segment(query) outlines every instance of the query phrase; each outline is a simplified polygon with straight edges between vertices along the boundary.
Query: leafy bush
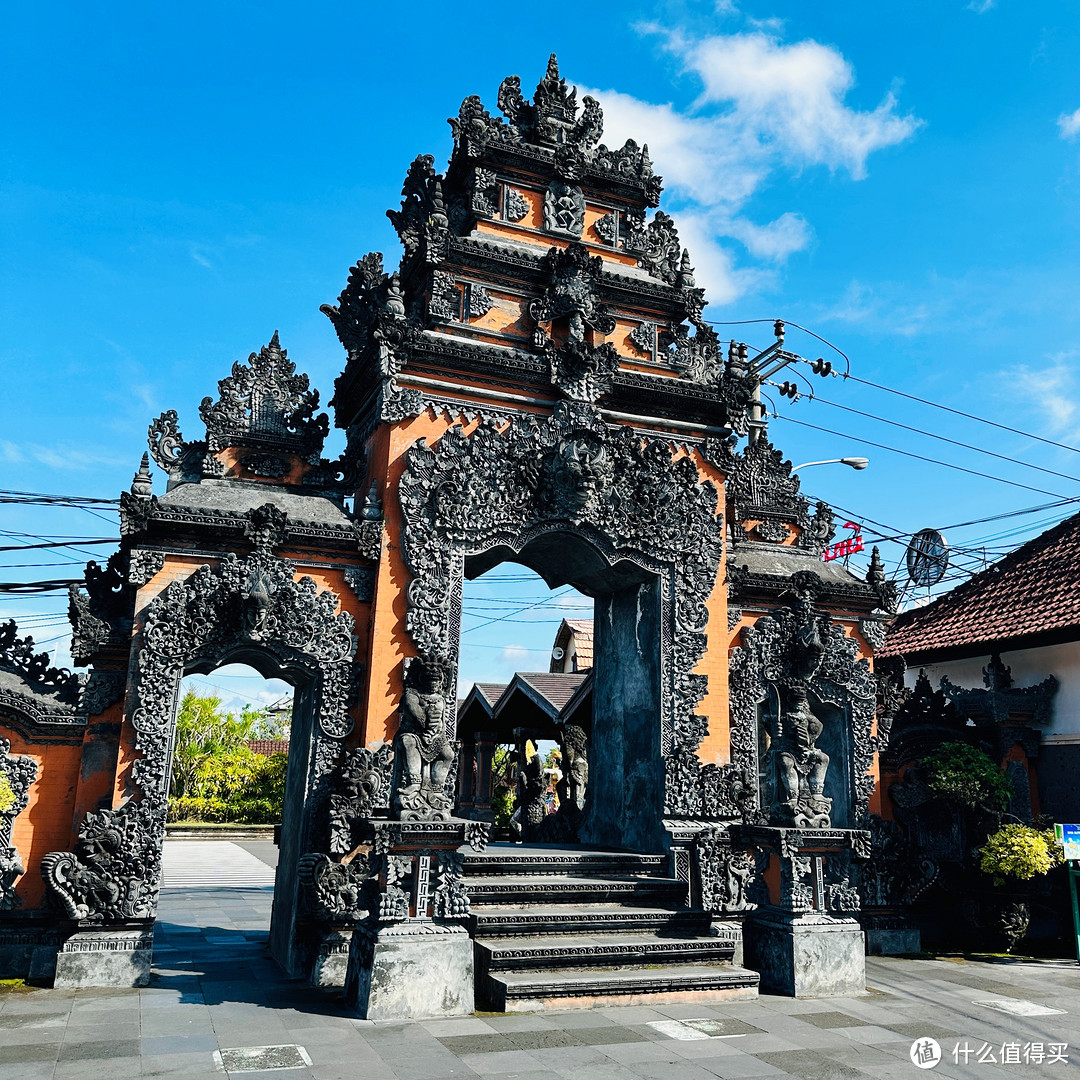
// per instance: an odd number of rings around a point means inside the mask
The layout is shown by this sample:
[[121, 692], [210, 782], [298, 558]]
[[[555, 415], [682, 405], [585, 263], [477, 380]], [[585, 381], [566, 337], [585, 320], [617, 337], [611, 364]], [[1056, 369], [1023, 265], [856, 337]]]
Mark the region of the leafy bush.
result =
[[5, 772], [0, 772], [0, 814], [9, 810], [15, 805], [15, 793]]
[[178, 715], [169, 814], [170, 820], [257, 824], [273, 823], [280, 820], [284, 799], [288, 757], [282, 752], [265, 758], [245, 746], [262, 719], [262, 712], [246, 708], [239, 714], [222, 712], [220, 699], [188, 693], [182, 701]]
[[1003, 886], [1009, 879], [1024, 881], [1046, 873], [1063, 862], [1063, 852], [1056, 840], [1053, 830], [1040, 830], [1021, 824], [1008, 824], [990, 836], [979, 852], [979, 864], [982, 871], [992, 875], [996, 886]]
[[956, 741], [943, 743], [922, 760], [922, 769], [928, 789], [937, 797], [970, 808], [982, 807], [1000, 811], [1007, 807], [1013, 794], [1013, 786], [1003, 770], [984, 752], [966, 743]]

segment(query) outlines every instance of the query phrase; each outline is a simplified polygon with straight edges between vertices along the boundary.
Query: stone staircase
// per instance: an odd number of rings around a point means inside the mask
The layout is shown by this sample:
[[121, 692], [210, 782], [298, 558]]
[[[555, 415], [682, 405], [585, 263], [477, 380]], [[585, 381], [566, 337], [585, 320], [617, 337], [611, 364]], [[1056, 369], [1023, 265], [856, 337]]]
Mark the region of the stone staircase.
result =
[[521, 1011], [549, 1006], [567, 1007], [756, 997], [759, 974], [731, 965], [734, 941], [710, 935], [709, 914], [682, 906], [686, 887], [666, 875], [666, 856], [539, 845], [493, 844], [484, 852], [467, 854], [464, 873], [472, 907], [472, 932], [475, 944], [477, 1008], [498, 1011]]

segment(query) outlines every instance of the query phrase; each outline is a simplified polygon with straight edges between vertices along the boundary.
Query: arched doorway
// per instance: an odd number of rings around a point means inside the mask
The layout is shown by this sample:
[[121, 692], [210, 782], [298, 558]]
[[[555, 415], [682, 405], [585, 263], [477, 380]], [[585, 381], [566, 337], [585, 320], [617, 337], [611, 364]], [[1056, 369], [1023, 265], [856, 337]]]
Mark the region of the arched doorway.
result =
[[706, 649], [707, 604], [716, 584], [723, 544], [716, 487], [701, 478], [697, 465], [665, 440], [647, 438], [627, 428], [612, 434], [594, 406], [582, 401], [561, 401], [548, 420], [525, 416], [450, 428], [432, 447], [419, 441], [408, 452], [398, 491], [403, 513], [402, 550], [412, 576], [405, 624], [418, 650], [456, 668], [460, 647], [462, 582], [509, 560], [532, 568], [553, 588], [566, 582], [596, 602], [598, 688], [594, 706], [595, 808], [581, 836], [592, 843], [657, 852], [667, 846], [662, 819], [701, 812], [703, 788], [697, 749], [707, 732], [707, 722], [694, 711], [706, 692], [707, 678], [694, 670]]
[[68, 917], [83, 926], [124, 923], [143, 927], [144, 939], [151, 935], [161, 884], [161, 857], [181, 683], [185, 675], [210, 672], [227, 663], [246, 663], [264, 676], [282, 679], [295, 687], [289, 770], [271, 938], [272, 954], [292, 976], [305, 973], [310, 945], [301, 939], [297, 865], [302, 854], [320, 848], [325, 823], [316, 812], [328, 796], [329, 781], [354, 722], [349, 711], [355, 682], [353, 618], [338, 609], [337, 597], [307, 576], [296, 580], [295, 565], [261, 547], [244, 560], [231, 554], [170, 584], [141, 611], [141, 631], [133, 651], [133, 692], [128, 695], [125, 722], [133, 729], [135, 757], [123, 777], [128, 795], [120, 806], [87, 814], [73, 852], [52, 852], [41, 864], [47, 887]]

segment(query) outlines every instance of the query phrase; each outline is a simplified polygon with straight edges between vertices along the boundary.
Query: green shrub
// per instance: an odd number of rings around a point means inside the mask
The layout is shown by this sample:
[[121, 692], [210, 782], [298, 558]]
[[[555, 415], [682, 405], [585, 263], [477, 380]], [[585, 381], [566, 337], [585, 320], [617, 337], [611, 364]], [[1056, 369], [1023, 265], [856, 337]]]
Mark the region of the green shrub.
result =
[[280, 821], [283, 807], [288, 756], [282, 752], [265, 758], [245, 748], [212, 756], [199, 763], [190, 777], [186, 793], [169, 799], [169, 820], [215, 823], [272, 824]]
[[15, 804], [15, 794], [7, 775], [5, 772], [0, 771], [0, 813], [3, 813], [11, 809]]
[[1000, 811], [1007, 807], [1014, 792], [1012, 784], [1002, 769], [984, 752], [966, 743], [955, 741], [942, 744], [922, 759], [922, 769], [926, 783], [933, 795], [950, 802], [971, 808], [982, 807]]
[[1023, 881], [1048, 873], [1052, 868], [1063, 863], [1063, 852], [1056, 840], [1053, 830], [1040, 830], [1021, 824], [1008, 824], [989, 837], [979, 852], [979, 863], [981, 871], [992, 875], [996, 886], [1005, 885], [1008, 879]]

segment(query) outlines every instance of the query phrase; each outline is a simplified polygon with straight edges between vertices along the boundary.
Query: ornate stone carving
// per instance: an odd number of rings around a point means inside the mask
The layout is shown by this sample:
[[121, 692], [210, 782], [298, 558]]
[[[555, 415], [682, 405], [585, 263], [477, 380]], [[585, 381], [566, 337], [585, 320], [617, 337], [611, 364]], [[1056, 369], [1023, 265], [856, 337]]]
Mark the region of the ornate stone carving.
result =
[[756, 524], [753, 530], [756, 538], [765, 542], [779, 544], [787, 540], [790, 535], [789, 530], [780, 522], [766, 520]]
[[509, 186], [504, 186], [503, 218], [512, 222], [518, 222], [525, 218], [529, 210], [529, 203], [517, 189]]
[[662, 698], [661, 746], [667, 770], [667, 813], [682, 817], [715, 810], [703, 797], [701, 770], [695, 752], [706, 731], [706, 721], [693, 711], [705, 692], [706, 678], [693, 672], [705, 649], [706, 603], [717, 581], [723, 530], [716, 514], [716, 488], [701, 482], [690, 458], [675, 458], [670, 443], [645, 439], [625, 427], [612, 435], [594, 409], [580, 402], [559, 402], [550, 421], [522, 415], [504, 424], [486, 420], [468, 437], [460, 427], [451, 428], [432, 448], [419, 440], [408, 453], [399, 491], [404, 513], [403, 552], [412, 577], [406, 625], [419, 651], [455, 657], [458, 645], [453, 605], [459, 601], [464, 556], [504, 545], [519, 551], [529, 539], [550, 531], [577, 531], [611, 562], [624, 558], [669, 577], [663, 596], [668, 613], [662, 652], [665, 684], [674, 688]]
[[551, 248], [542, 262], [548, 277], [548, 284], [543, 297], [531, 303], [529, 309], [532, 318], [539, 324], [568, 318], [568, 334], [570, 340], [585, 341], [586, 327], [600, 334], [611, 334], [616, 324], [599, 299], [599, 283], [603, 273], [603, 257], [590, 255], [584, 244], [573, 242], [565, 249]]
[[750, 851], [733, 849], [725, 829], [706, 829], [698, 834], [694, 843], [694, 855], [702, 907], [714, 915], [741, 914], [758, 906], [750, 899], [750, 884], [755, 874], [755, 859]]
[[450, 702], [455, 682], [453, 664], [434, 653], [407, 660], [399, 724], [394, 740], [394, 753], [396, 768], [392, 808], [396, 817], [406, 821], [448, 820], [453, 809], [453, 795], [448, 783], [448, 774], [455, 757], [451, 726]]
[[334, 922], [359, 921], [367, 917], [377, 902], [377, 877], [372, 871], [366, 858], [360, 857], [349, 863], [336, 862], [324, 853], [310, 853], [301, 857], [298, 866], [298, 874], [309, 910], [318, 918]]
[[0, 736], [0, 911], [10, 910], [20, 905], [21, 899], [16, 895], [15, 886], [17, 880], [25, 872], [18, 851], [12, 844], [12, 832], [14, 820], [28, 805], [30, 787], [37, 776], [37, 763], [29, 756], [14, 756], [10, 754], [10, 741]]
[[269, 453], [250, 453], [244, 455], [240, 460], [241, 467], [256, 476], [271, 479], [279, 480], [286, 476], [292, 469], [292, 462], [284, 455]]
[[[180, 677], [192, 664], [210, 670], [238, 651], [256, 646], [274, 658], [284, 675], [317, 684], [320, 707], [308, 785], [316, 794], [338, 753], [324, 744], [345, 738], [353, 726], [348, 709], [354, 693], [353, 620], [348, 613], [336, 614], [336, 598], [307, 576], [296, 582], [294, 565], [259, 548], [244, 561], [229, 553], [217, 567], [201, 566], [187, 579], [173, 582], [147, 606], [135, 678], [135, 692], [127, 704], [141, 757], [133, 764], [132, 780], [139, 792], [120, 807], [86, 815], [74, 851], [49, 853], [41, 867], [50, 894], [71, 918], [94, 922], [153, 917], [160, 885], [160, 850], [164, 835], [169, 753]], [[305, 825], [306, 843], [310, 843], [311, 826]]]
[[657, 348], [657, 327], [655, 323], [646, 321], [638, 324], [628, 335], [630, 342], [641, 352], [650, 357], [654, 356]]
[[162, 552], [135, 549], [130, 552], [127, 579], [130, 584], [137, 587], [147, 584], [164, 566], [165, 557]]
[[435, 271], [432, 277], [432, 287], [431, 298], [428, 309], [430, 314], [435, 318], [447, 321], [460, 321], [462, 314], [463, 293], [453, 275], [442, 271]]
[[231, 375], [218, 382], [220, 399], [204, 398], [200, 408], [200, 415], [207, 427], [207, 447], [210, 452], [265, 439], [280, 447], [295, 445], [297, 454], [317, 460], [329, 428], [327, 414], [314, 415], [319, 403], [318, 392], [309, 389], [308, 376], [297, 373], [285, 350], [281, 348], [276, 330], [268, 345], [249, 355], [247, 364], [234, 363]]
[[474, 170], [471, 187], [471, 203], [470, 208], [473, 214], [484, 217], [491, 217], [495, 215], [498, 209], [499, 186], [495, 172], [487, 169], [479, 168]]
[[884, 643], [888, 628], [888, 622], [880, 619], [870, 618], [860, 618], [859, 627], [864, 638], [873, 650], [879, 650]]
[[[849, 824], [857, 825], [866, 820], [873, 781], [869, 772], [877, 745], [873, 732], [877, 688], [866, 660], [857, 659], [858, 647], [828, 615], [816, 612], [813, 602], [822, 584], [812, 571], [801, 571], [793, 576], [787, 607], [776, 610], [742, 631], [740, 646], [732, 651], [729, 662], [732, 764], [745, 778], [758, 776], [758, 728], [760, 708], [771, 725], [771, 761], [773, 789], [765, 791], [766, 805], [742, 806], [744, 821], [769, 816], [779, 824], [827, 825], [832, 811], [823, 793], [827, 768], [845, 769], [852, 800]], [[850, 733], [851, 761], [831, 762], [816, 744], [823, 725], [816, 709], [829, 704], [845, 713]]]
[[644, 215], [626, 214], [626, 228], [621, 238], [625, 249], [638, 255], [640, 265], [669, 285], [674, 285], [678, 279], [681, 249], [677, 232], [673, 221], [669, 215], [659, 211], [646, 227], [644, 223]]
[[597, 219], [594, 223], [593, 228], [599, 238], [605, 243], [613, 246], [617, 244], [619, 221], [616, 212], [610, 212]]
[[374, 749], [359, 747], [346, 751], [337, 772], [336, 792], [329, 797], [329, 836], [331, 853], [340, 856], [350, 852], [362, 841], [358, 831], [363, 819], [372, 815], [377, 809], [389, 807], [392, 767], [392, 753], [390, 745], [385, 743]]
[[469, 319], [482, 317], [495, 305], [488, 290], [478, 283], [474, 282], [466, 282], [464, 308]]
[[18, 637], [18, 626], [13, 619], [0, 624], [0, 666], [17, 674], [31, 686], [53, 691], [59, 700], [74, 704], [79, 698], [79, 678], [67, 669], [52, 666], [48, 651], [34, 652], [34, 641], [32, 636]]
[[591, 346], [582, 341], [571, 340], [559, 348], [549, 344], [546, 350], [551, 372], [551, 381], [563, 395], [572, 400], [593, 403], [610, 391], [614, 376], [619, 366], [619, 357], [613, 345], [606, 343], [599, 346]]
[[820, 556], [835, 534], [833, 513], [826, 503], [819, 502], [812, 516], [809, 501], [799, 493], [799, 477], [792, 473], [792, 464], [763, 437], [747, 443], [741, 454], [734, 453], [735, 437], [723, 441], [711, 440], [706, 444], [706, 457], [725, 472], [731, 520], [742, 523], [750, 520], [788, 523], [799, 527], [796, 546]]
[[[896, 582], [887, 580], [884, 566], [878, 546], [874, 546], [872, 550], [870, 564], [867, 571], [866, 580], [878, 595], [880, 608], [889, 614], [896, 614], [898, 601], [898, 595]], [[874, 649], [880, 648], [880, 644], [874, 644]]]
[[88, 679], [80, 688], [79, 709], [88, 716], [98, 716], [122, 697], [127, 684], [127, 677], [124, 671], [95, 671], [90, 672]]
[[872, 814], [866, 822], [870, 839], [870, 848], [865, 861], [859, 868], [857, 882], [863, 906], [869, 908], [893, 908], [910, 906], [933, 882], [939, 873], [937, 864], [918, 850], [905, 837], [898, 825]]
[[1053, 701], [1060, 684], [1054, 675], [1050, 675], [1037, 685], [1020, 688], [1014, 686], [1010, 668], [1003, 664], [999, 655], [995, 653], [982, 673], [985, 689], [968, 689], [954, 685], [946, 676], [941, 682], [941, 691], [961, 714], [968, 716], [985, 716], [995, 724], [1005, 724], [1013, 713], [1029, 716], [1032, 724], [1043, 725], [1049, 723], [1053, 714]]
[[579, 239], [584, 228], [585, 200], [580, 188], [560, 181], [553, 181], [545, 192], [543, 210], [544, 231]]
[[127, 646], [132, 624], [131, 595], [128, 588], [124, 554], [118, 551], [111, 556], [104, 568], [94, 561], [87, 562], [84, 574], [85, 591], [75, 584], [69, 586], [69, 619], [73, 629], [71, 651], [76, 663], [85, 663], [106, 645]]
[[588, 757], [588, 739], [585, 731], [580, 726], [565, 724], [560, 731], [562, 778], [557, 786], [560, 803], [560, 809], [564, 807], [580, 814], [584, 809], [589, 776]]
[[344, 577], [346, 582], [360, 601], [369, 602], [373, 600], [376, 576], [376, 571], [374, 567], [349, 567], [344, 572]]
[[270, 503], [266, 503], [247, 512], [244, 528], [244, 535], [256, 548], [270, 550], [281, 545], [285, 537], [288, 517], [285, 511]]
[[542, 758], [535, 752], [521, 764], [518, 771], [517, 786], [517, 818], [522, 839], [527, 843], [540, 841], [542, 837], [542, 830], [547, 818], [547, 803], [546, 798], [547, 786]]

